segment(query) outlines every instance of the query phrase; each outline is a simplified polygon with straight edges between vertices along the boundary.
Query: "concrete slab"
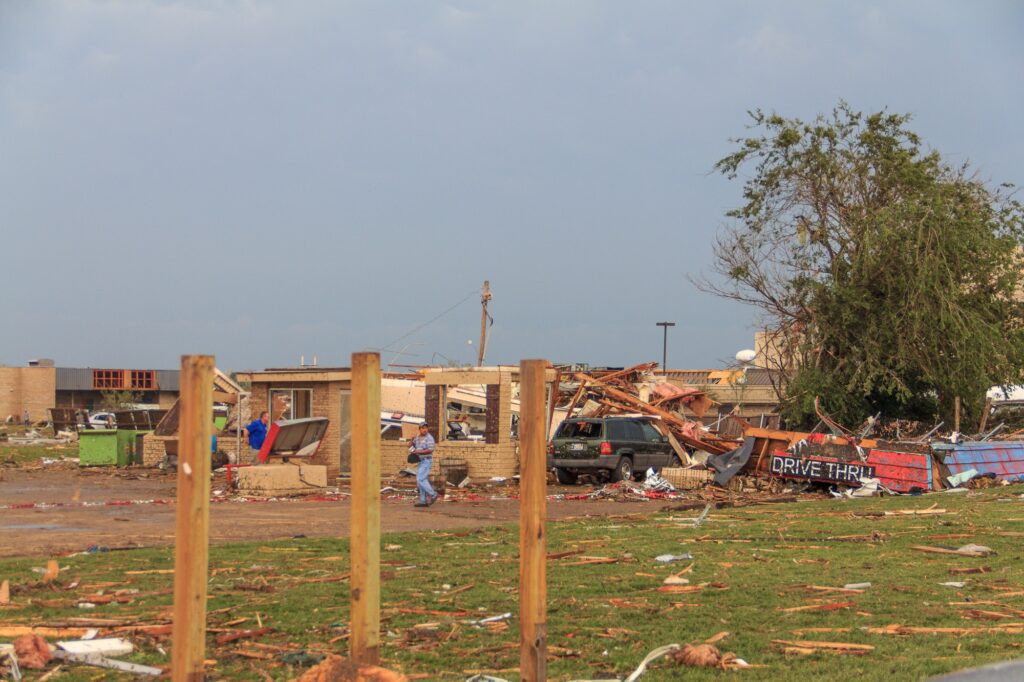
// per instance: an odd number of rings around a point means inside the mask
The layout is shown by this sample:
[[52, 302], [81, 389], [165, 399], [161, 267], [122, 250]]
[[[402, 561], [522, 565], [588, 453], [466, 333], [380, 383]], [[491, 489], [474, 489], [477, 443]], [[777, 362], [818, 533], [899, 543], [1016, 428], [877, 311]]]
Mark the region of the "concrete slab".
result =
[[327, 467], [322, 465], [269, 464], [236, 469], [239, 493], [263, 496], [281, 496], [320, 493], [327, 485]]

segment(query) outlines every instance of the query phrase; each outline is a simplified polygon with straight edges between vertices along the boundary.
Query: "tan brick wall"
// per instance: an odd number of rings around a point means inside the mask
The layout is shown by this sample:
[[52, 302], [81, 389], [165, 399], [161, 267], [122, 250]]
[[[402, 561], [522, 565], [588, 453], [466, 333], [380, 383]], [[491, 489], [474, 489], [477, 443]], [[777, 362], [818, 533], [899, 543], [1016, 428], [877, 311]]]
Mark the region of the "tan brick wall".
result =
[[156, 436], [152, 434], [146, 434], [143, 438], [143, 466], [156, 466], [164, 459], [166, 452], [165, 445], [167, 441], [174, 441], [177, 439], [173, 437]]
[[[484, 482], [495, 476], [508, 478], [518, 473], [518, 445], [515, 441], [504, 444], [490, 444], [473, 441], [443, 441], [436, 447], [434, 464], [436, 468], [440, 459], [457, 458], [467, 462], [468, 476], [475, 482]], [[401, 469], [412, 466], [407, 461], [409, 443], [401, 441], [384, 441], [381, 445], [381, 474], [384, 479], [392, 477]]]
[[[143, 438], [143, 466], [156, 466], [163, 460], [166, 453], [166, 443], [170, 441], [176, 441], [177, 437], [158, 436], [148, 433]], [[230, 454], [234, 454], [236, 450], [236, 439], [234, 434], [218, 436], [218, 449]], [[248, 463], [249, 451], [246, 440], [242, 438], [243, 463]]]
[[32, 422], [49, 419], [49, 409], [55, 407], [56, 389], [56, 369], [52, 367], [0, 367], [0, 421], [6, 419], [8, 415], [14, 415], [17, 420], [21, 420], [27, 408]]
[[[329, 424], [324, 439], [315, 457], [308, 459], [310, 464], [318, 464], [326, 466], [329, 481], [337, 478], [341, 470], [341, 455], [339, 422], [340, 418], [340, 390], [349, 388], [348, 382], [338, 382], [297, 382], [285, 384], [279, 383], [272, 384], [256, 382], [252, 383], [250, 402], [252, 419], [257, 418], [260, 412], [268, 410], [269, 391], [271, 386], [275, 389], [312, 389], [311, 416], [328, 418]], [[243, 452], [248, 444], [243, 443]]]

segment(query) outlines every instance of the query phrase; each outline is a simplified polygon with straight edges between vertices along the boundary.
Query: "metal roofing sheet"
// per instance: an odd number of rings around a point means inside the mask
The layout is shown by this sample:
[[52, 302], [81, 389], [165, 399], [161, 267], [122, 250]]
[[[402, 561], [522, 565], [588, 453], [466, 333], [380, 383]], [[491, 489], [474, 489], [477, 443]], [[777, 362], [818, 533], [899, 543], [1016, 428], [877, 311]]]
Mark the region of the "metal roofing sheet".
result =
[[1024, 479], [1024, 442], [972, 442], [957, 444], [951, 454], [946, 456], [944, 462], [954, 475], [970, 469], [976, 469], [980, 474], [992, 473], [1000, 480], [1011, 480]]
[[180, 391], [180, 370], [156, 370], [157, 384], [160, 390], [165, 391]]
[[56, 370], [56, 390], [93, 390], [93, 370], [88, 368], [72, 368], [58, 367]]

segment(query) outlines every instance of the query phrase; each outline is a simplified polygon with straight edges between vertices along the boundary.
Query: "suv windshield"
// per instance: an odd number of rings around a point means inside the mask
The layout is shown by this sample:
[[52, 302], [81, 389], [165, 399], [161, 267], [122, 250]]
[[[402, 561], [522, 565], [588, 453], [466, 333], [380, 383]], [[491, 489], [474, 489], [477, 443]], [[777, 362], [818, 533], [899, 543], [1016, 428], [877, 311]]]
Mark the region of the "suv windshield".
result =
[[601, 438], [602, 424], [600, 421], [564, 421], [559, 427], [555, 437], [558, 438]]

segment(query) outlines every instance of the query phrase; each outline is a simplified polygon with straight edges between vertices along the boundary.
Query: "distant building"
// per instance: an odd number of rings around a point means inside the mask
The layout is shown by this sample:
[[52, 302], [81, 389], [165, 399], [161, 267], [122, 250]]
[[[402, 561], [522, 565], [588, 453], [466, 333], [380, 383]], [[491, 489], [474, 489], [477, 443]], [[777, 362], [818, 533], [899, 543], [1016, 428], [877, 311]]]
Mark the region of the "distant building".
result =
[[163, 409], [169, 408], [179, 395], [180, 370], [132, 369], [108, 369], [55, 367], [52, 359], [31, 360], [25, 367], [0, 367], [0, 421], [13, 414], [19, 421], [26, 411], [33, 422], [49, 419], [49, 408], [60, 407], [98, 409], [103, 401], [103, 393], [107, 391], [131, 391], [139, 396], [138, 403], [151, 404]]

